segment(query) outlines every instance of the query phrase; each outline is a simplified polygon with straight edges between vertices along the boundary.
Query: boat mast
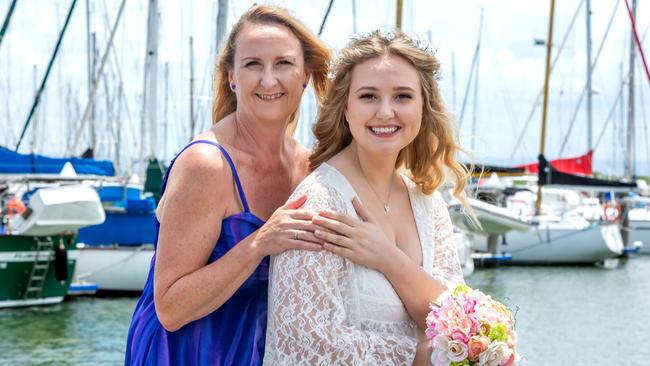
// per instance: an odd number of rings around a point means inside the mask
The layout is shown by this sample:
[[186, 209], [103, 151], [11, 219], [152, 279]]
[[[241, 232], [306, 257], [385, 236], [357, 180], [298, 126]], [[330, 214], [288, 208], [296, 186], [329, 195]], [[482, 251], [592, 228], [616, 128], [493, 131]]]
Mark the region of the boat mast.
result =
[[218, 53], [221, 48], [222, 39], [223, 39], [226, 32], [227, 19], [228, 11], [229, 0], [219, 0], [218, 5], [217, 19], [216, 40], [216, 49]]
[[396, 24], [395, 28], [398, 30], [401, 30], [402, 26], [402, 19], [403, 5], [403, 1], [401, 0], [397, 0], [396, 9]]
[[591, 0], [586, 0], [586, 20], [587, 50], [587, 70], [587, 83], [586, 87], [587, 105], [587, 150], [589, 151], [593, 149], [592, 133], [593, 135], [592, 128], [592, 65], [591, 61], [592, 57], [591, 55], [592, 51], [591, 24]]
[[[634, 144], [633, 133], [635, 126], [634, 116], [635, 82], [635, 37], [633, 27], [631, 27], [630, 46], [628, 82], [628, 101], [627, 118], [628, 122], [626, 138], [626, 157], [624, 163], [624, 169], [625, 179], [628, 181], [632, 181], [633, 171], [632, 163], [633, 159], [633, 148]], [[637, 0], [632, 0], [632, 22], [636, 19]]]
[[353, 34], [356, 34], [357, 32], [357, 28], [356, 9], [356, 0], [352, 0], [352, 8], [353, 26]]
[[48, 64], [45, 74], [42, 80], [41, 84], [32, 104], [29, 114], [26, 120], [19, 138], [14, 151], [18, 151], [23, 139], [39, 103], [40, 98], [44, 90], [54, 61], [58, 53], [63, 38], [68, 25], [70, 21], [71, 16], [76, 4], [77, 0], [73, 0], [67, 15], [63, 28], [60, 33], [53, 53]]
[[[544, 94], [543, 99], [542, 122], [540, 149], [540, 157], [544, 155], [545, 147], [545, 141], [546, 127], [548, 104], [548, 96], [550, 73], [550, 59], [552, 48], [553, 30], [554, 16], [555, 0], [550, 0], [550, 12], [549, 27], [547, 43], [547, 49], [545, 69]], [[538, 180], [538, 185], [536, 205], [536, 215], [541, 214], [542, 192], [542, 182]]]
[[476, 113], [477, 105], [478, 91], [479, 73], [480, 49], [482, 30], [484, 9], [481, 7], [479, 32], [478, 41], [476, 49], [476, 67], [475, 74], [473, 100], [472, 113], [471, 148], [472, 151], [475, 151], [476, 129], [476, 123], [477, 111]]
[[100, 61], [99, 66], [96, 72], [96, 76], [92, 85], [90, 96], [90, 98], [87, 103], [81, 118], [77, 126], [74, 141], [70, 148], [72, 152], [78, 143], [86, 121], [88, 120], [91, 114], [91, 108], [98, 89], [98, 82], [101, 77], [108, 58], [109, 52], [113, 46], [113, 42], [116, 31], [124, 9], [126, 0], [122, 0], [114, 23], [106, 46]]
[[[30, 153], [36, 153], [37, 135], [38, 128], [40, 123], [39, 119], [40, 115], [37, 108], [34, 114], [34, 124], [32, 129], [31, 140], [31, 144]], [[38, 91], [37, 78], [37, 66], [35, 63], [33, 66], [33, 81], [34, 95], [37, 95]]]
[[14, 11], [17, 1], [18, 0], [13, 0], [9, 7], [9, 8], [1, 29], [0, 30], [0, 46], [1, 44], [5, 34], [8, 27]]
[[[147, 30], [147, 45], [145, 59], [143, 94], [143, 103], [141, 117], [140, 143], [139, 166], [138, 172], [144, 177], [146, 166], [143, 159], [155, 156], [156, 137], [156, 127], [157, 111], [156, 106], [158, 94], [157, 85], [158, 53], [159, 17], [158, 4], [158, 0], [149, 0]], [[149, 143], [147, 143], [147, 137], [149, 137]]]

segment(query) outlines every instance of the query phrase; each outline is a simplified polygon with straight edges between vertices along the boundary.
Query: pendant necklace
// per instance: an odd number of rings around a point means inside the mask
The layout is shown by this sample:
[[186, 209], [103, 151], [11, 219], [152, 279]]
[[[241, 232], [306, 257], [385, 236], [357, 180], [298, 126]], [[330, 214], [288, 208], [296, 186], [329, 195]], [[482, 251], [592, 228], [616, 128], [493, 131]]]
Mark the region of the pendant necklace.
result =
[[364, 179], [369, 187], [379, 200], [379, 201], [383, 203], [383, 207], [386, 215], [388, 214], [390, 210], [390, 206], [389, 205], [392, 188], [393, 175], [391, 175], [391, 179], [388, 192], [386, 201], [384, 202], [381, 197], [370, 183], [366, 176], [364, 171], [361, 165], [360, 160], [358, 153], [357, 152], [356, 158], [357, 156], [357, 161], [359, 165], [360, 170]]

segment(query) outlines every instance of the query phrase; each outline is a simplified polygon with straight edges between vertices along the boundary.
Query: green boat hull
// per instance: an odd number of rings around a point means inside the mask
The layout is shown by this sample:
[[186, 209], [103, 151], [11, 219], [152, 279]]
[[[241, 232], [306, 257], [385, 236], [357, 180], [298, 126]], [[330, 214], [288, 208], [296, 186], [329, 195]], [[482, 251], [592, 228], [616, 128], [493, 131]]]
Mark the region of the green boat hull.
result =
[[[76, 241], [76, 235], [57, 235], [46, 237], [41, 237], [14, 235], [0, 235], [0, 308], [51, 304], [61, 302], [66, 295], [73, 277], [76, 261], [75, 245]], [[60, 255], [57, 263], [55, 252], [55, 248], [61, 249], [65, 247], [66, 257]], [[52, 248], [45, 248], [39, 242], [49, 242], [51, 238]], [[68, 276], [63, 275], [65, 271], [59, 270], [59, 280], [56, 273], [56, 266], [62, 269], [64, 265]]]

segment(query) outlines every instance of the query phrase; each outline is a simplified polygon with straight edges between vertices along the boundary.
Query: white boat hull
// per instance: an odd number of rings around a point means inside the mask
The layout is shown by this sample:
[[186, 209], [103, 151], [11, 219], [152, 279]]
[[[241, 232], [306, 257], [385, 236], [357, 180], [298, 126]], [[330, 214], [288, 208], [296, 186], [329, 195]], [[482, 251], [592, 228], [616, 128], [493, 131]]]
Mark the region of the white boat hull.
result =
[[577, 228], [569, 222], [543, 222], [526, 232], [513, 231], [505, 234], [505, 245], [500, 243], [499, 251], [509, 252], [513, 258], [507, 263], [520, 264], [582, 264], [597, 263], [621, 255], [623, 250], [623, 243], [619, 228], [616, 224], [588, 225], [581, 228]]
[[36, 236], [53, 235], [65, 232], [74, 231], [81, 227], [100, 224], [105, 221], [105, 214], [98, 195], [94, 189], [77, 185], [38, 189], [30, 198], [28, 210], [20, 216], [11, 219], [10, 228], [14, 234]]
[[634, 208], [630, 210], [628, 214], [630, 235], [629, 240], [630, 245], [634, 245], [641, 244], [640, 251], [638, 252], [645, 254], [650, 254], [650, 210], [647, 206], [643, 208]]
[[77, 249], [77, 263], [74, 280], [78, 282], [82, 281], [96, 284], [99, 291], [122, 291], [127, 292], [142, 291], [148, 275], [151, 261], [154, 252], [152, 245], [130, 246], [113, 246], [93, 247], [80, 245]]

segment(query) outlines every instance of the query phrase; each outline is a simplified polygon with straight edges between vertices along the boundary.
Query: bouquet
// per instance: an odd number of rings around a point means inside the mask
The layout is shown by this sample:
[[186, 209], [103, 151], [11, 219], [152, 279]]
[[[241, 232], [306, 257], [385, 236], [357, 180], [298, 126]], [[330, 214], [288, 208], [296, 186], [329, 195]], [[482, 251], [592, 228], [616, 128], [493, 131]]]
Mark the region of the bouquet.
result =
[[516, 334], [514, 328], [514, 320], [509, 310], [502, 304], [478, 290], [472, 289], [465, 285], [459, 285], [439, 304], [432, 303], [426, 321], [427, 327], [425, 332], [427, 337], [431, 342], [433, 350], [431, 357], [432, 365], [437, 366], [513, 366], [518, 364], [520, 358], [515, 349], [516, 343]]

